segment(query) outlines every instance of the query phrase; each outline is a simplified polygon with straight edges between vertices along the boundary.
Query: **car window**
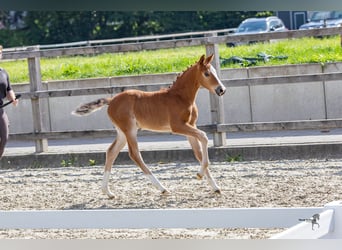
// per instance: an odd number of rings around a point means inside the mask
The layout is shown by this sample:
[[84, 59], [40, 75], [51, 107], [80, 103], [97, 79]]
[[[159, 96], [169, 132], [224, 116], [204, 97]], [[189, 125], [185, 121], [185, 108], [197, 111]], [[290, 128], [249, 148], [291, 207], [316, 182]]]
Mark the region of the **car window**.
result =
[[342, 17], [342, 11], [333, 11], [331, 14], [331, 18], [335, 19], [339, 19], [337, 18], [341, 19]]
[[266, 22], [262, 21], [249, 21], [251, 22], [247, 22], [243, 23], [238, 27], [237, 32], [255, 32], [266, 31], [267, 29], [267, 27]]
[[276, 20], [274, 20], [270, 22], [270, 27], [272, 28], [273, 27], [277, 27], [278, 25], [278, 21]]
[[319, 12], [314, 12], [311, 17], [311, 20], [314, 21], [318, 21], [326, 19], [328, 19], [330, 15], [330, 12], [328, 11], [321, 11]]
[[270, 23], [270, 29], [276, 29], [283, 28], [284, 26], [282, 22], [280, 21], [282, 20], [272, 20]]

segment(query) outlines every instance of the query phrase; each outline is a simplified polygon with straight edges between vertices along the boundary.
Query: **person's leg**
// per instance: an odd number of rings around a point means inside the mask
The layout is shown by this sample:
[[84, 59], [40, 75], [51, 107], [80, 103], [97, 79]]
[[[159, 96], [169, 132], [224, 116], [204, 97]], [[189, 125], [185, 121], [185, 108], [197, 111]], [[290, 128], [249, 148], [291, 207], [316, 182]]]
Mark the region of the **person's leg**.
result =
[[8, 139], [9, 133], [8, 125], [9, 125], [8, 119], [7, 115], [3, 109], [0, 109], [0, 160], [2, 156], [3, 155], [6, 144]]

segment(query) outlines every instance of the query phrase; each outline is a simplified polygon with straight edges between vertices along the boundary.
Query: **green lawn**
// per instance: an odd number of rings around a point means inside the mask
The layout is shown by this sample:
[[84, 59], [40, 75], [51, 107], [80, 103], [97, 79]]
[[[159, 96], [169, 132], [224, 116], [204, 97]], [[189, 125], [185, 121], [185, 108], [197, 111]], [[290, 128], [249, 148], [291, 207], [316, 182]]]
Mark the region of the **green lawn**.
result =
[[[196, 62], [202, 54], [205, 54], [205, 46], [193, 47], [124, 53], [108, 54], [104, 54], [96, 56], [81, 56], [50, 58], [41, 58], [42, 81], [86, 78], [129, 75], [159, 73], [176, 72], [183, 71], [190, 65]], [[310, 38], [287, 40], [280, 41], [272, 43], [261, 43], [250, 45], [231, 48], [225, 46], [224, 44], [220, 45], [219, 50], [221, 59], [234, 56], [245, 57], [256, 57], [258, 53], [264, 53], [275, 57], [280, 56], [286, 56], [286, 59], [273, 59], [267, 62], [258, 61], [256, 66], [313, 63], [342, 62], [342, 50], [339, 36], [335, 36], [328, 38], [320, 39]], [[4, 68], [9, 72], [12, 83], [20, 83], [29, 82], [27, 60], [19, 60], [17, 61], [0, 61], [0, 67]], [[221, 68], [244, 67], [239, 64], [231, 64], [223, 64]]]

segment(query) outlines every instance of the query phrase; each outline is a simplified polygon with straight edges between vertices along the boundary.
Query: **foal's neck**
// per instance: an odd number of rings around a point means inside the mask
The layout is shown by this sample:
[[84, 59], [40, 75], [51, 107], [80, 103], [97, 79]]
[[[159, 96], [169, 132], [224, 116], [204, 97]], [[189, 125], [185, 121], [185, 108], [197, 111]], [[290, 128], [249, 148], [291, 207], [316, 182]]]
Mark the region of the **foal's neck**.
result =
[[197, 79], [197, 76], [195, 70], [196, 65], [194, 65], [189, 68], [178, 76], [176, 80], [173, 84], [170, 89], [170, 92], [175, 93], [183, 99], [188, 101], [193, 104], [195, 100], [199, 89], [200, 85]]

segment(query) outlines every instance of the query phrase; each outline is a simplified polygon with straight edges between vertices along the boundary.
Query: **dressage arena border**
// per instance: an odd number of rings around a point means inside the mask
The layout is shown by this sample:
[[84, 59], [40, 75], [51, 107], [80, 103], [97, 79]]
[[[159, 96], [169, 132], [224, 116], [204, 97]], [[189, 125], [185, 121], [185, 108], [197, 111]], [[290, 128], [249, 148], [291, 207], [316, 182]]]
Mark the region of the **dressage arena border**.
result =
[[[239, 208], [183, 209], [141, 209], [65, 210], [48, 210], [0, 211], [0, 229], [59, 229], [96, 228], [100, 229], [111, 228], [124, 228], [128, 229], [149, 228], [263, 228], [289, 228], [283, 232], [271, 237], [275, 239], [282, 238], [303, 238], [307, 239], [316, 238], [342, 238], [342, 201], [338, 201], [327, 204], [323, 207], [283, 208]], [[222, 161], [229, 155], [233, 156], [241, 154], [245, 160], [254, 160], [320, 158], [337, 158], [341, 157], [342, 144], [334, 143], [317, 143], [313, 144], [279, 145], [209, 148], [210, 157], [211, 161]], [[61, 152], [53, 154], [42, 153], [40, 154], [14, 155], [2, 157], [1, 167], [47, 167], [60, 166], [62, 160], [72, 159], [73, 165], [89, 165], [89, 159], [94, 159], [99, 165], [105, 158], [105, 152], [96, 152], [66, 153]], [[142, 151], [143, 156], [147, 162], [157, 162], [194, 161], [193, 152], [189, 149]], [[119, 164], [125, 163], [133, 164], [125, 151], [120, 153], [118, 160]], [[310, 218], [316, 213], [320, 214], [319, 226], [310, 223]], [[307, 220], [299, 223], [299, 219]]]
[[[275, 235], [272, 239], [312, 239], [323, 238], [342, 239], [342, 201], [335, 201], [325, 205], [324, 207], [290, 208], [219, 208], [197, 209], [121, 209], [99, 210], [58, 210], [12, 211], [0, 211], [0, 228], [3, 229], [134, 229], [175, 228], [185, 228], [189, 229], [200, 228], [290, 228], [279, 234]], [[316, 220], [311, 219], [317, 214], [321, 216]], [[304, 221], [298, 224], [299, 219]]]
[[[227, 162], [230, 157], [240, 156], [241, 159], [247, 161], [254, 160], [307, 159], [330, 159], [342, 157], [342, 143], [337, 143], [318, 142], [316, 143], [309, 143], [287, 144], [278, 145], [274, 144], [267, 145], [239, 146], [209, 147], [209, 159], [213, 162]], [[105, 161], [105, 151], [90, 152], [90, 145], [79, 145], [79, 152], [41, 153], [22, 154], [14, 155], [5, 155], [0, 161], [0, 166], [3, 168], [52, 167], [60, 167], [62, 162], [70, 163], [74, 166], [88, 166], [90, 159], [98, 165], [104, 165]], [[195, 162], [195, 158], [192, 150], [190, 148], [186, 149], [141, 150], [142, 157], [147, 164], [162, 162]], [[133, 164], [129, 156], [127, 151], [121, 151], [114, 164]]]

